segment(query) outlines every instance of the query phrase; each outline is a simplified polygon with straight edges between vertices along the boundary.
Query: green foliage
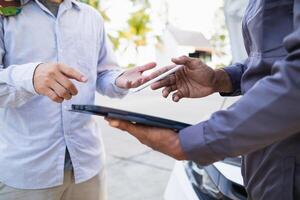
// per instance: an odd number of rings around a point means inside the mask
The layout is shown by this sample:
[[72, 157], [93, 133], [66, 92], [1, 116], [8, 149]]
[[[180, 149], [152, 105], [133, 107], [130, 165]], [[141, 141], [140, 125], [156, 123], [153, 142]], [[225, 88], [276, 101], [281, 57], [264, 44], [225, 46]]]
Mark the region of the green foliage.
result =
[[81, 0], [81, 2], [88, 4], [97, 9], [99, 8], [99, 1], [97, 0]]
[[151, 5], [149, 1], [150, 0], [131, 0], [133, 4], [138, 5], [144, 5], [144, 7], [150, 8], [151, 6]]
[[212, 45], [215, 51], [214, 53], [216, 57], [218, 57], [220, 61], [216, 65], [216, 67], [220, 68], [225, 66], [229, 64], [225, 59], [220, 59], [223, 58], [228, 57], [228, 53], [227, 48], [229, 44], [229, 35], [225, 22], [224, 13], [224, 9], [225, 8], [221, 7], [217, 10], [216, 15], [214, 21], [215, 19], [215, 29], [213, 34], [211, 38], [210, 37], [210, 42]]
[[[127, 45], [134, 45], [135, 47], [136, 48], [147, 45], [147, 34], [152, 30], [149, 26], [150, 22], [151, 22], [149, 12], [148, 12], [151, 7], [149, 0], [129, 0], [134, 4], [132, 5], [141, 7], [138, 10], [131, 13], [129, 18], [127, 22], [127, 27], [126, 29], [117, 31], [117, 36], [113, 36], [112, 34], [107, 34], [110, 39], [112, 43], [115, 50], [118, 50], [120, 46], [122, 40], [126, 40]], [[107, 12], [101, 8], [101, 5], [100, 0], [81, 0], [81, 1], [90, 5], [99, 10], [105, 21], [109, 22], [110, 20], [109, 16], [105, 13]]]
[[147, 45], [147, 35], [151, 30], [149, 26], [150, 21], [150, 17], [148, 13], [145, 11], [145, 7], [141, 9], [132, 13], [130, 18], [129, 18], [127, 22], [129, 27], [125, 30], [119, 31], [119, 38], [122, 39], [127, 39], [125, 40], [130, 41], [135, 44], [134, 45], [138, 47]]

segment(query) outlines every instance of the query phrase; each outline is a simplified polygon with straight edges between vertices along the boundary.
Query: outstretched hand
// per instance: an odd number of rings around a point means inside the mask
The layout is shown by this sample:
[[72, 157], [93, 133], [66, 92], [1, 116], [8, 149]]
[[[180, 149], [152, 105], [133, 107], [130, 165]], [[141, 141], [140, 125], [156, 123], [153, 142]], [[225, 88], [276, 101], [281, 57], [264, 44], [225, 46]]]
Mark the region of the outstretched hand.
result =
[[156, 63], [148, 63], [148, 64], [130, 69], [126, 71], [116, 79], [116, 85], [121, 88], [126, 89], [134, 88], [138, 87], [144, 83], [152, 79], [148, 76], [144, 76], [143, 73], [156, 67]]
[[[151, 89], [155, 90], [163, 88], [163, 95], [166, 99], [173, 91], [172, 99], [176, 102], [180, 101], [183, 98], [196, 98], [205, 97], [215, 92], [226, 91], [231, 91], [231, 84], [230, 79], [226, 73], [222, 70], [215, 70], [205, 64], [198, 59], [190, 58], [186, 56], [181, 57], [172, 59], [173, 62], [177, 65], [181, 65], [185, 66], [174, 73], [159, 81], [151, 85]], [[176, 66], [175, 65], [162, 68], [152, 73], [148, 78], [152, 79], [169, 70]]]

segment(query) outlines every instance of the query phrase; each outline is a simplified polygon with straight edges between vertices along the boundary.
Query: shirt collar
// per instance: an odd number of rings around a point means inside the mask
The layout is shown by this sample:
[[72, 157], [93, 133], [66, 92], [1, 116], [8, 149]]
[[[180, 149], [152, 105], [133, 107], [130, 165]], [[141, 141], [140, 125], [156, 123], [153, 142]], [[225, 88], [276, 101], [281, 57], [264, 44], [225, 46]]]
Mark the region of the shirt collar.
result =
[[[72, 3], [74, 5], [75, 5], [76, 8], [80, 10], [80, 6], [78, 1], [76, 0], [63, 0], [68, 2], [66, 2], [67, 4]], [[32, 0], [21, 0], [22, 5], [24, 5], [28, 3], [28, 2]]]

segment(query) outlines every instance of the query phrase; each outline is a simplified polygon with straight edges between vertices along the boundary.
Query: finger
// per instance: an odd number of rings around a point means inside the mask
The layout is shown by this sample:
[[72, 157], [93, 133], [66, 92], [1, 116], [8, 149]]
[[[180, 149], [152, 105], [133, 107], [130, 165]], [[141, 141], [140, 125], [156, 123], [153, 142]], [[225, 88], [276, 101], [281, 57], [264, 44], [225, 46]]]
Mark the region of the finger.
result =
[[127, 132], [134, 137], [140, 141], [141, 143], [153, 148], [153, 141], [147, 136], [150, 136], [148, 131], [151, 127], [144, 126], [142, 125], [132, 124], [132, 123], [120, 120], [111, 119], [107, 119], [108, 122], [109, 120], [109, 125], [113, 127]]
[[45, 95], [51, 99], [53, 101], [58, 103], [62, 103], [64, 99], [58, 96], [53, 90], [49, 89], [45, 92]]
[[142, 79], [142, 83], [140, 84], [143, 84], [151, 80], [152, 79], [148, 76], [142, 76], [141, 79]]
[[127, 89], [132, 88], [132, 81], [127, 80], [125, 84], [125, 88]]
[[179, 91], [177, 92], [172, 95], [172, 99], [174, 102], [178, 102], [184, 97], [182, 93]]
[[78, 94], [78, 91], [75, 85], [66, 77], [62, 74], [61, 73], [57, 73], [56, 78], [55, 76], [55, 80], [67, 90], [68, 90], [69, 93], [74, 96]]
[[180, 57], [171, 59], [173, 60], [171, 61], [178, 65], [185, 65], [191, 62], [192, 59], [186, 56], [182, 56]]
[[130, 88], [135, 88], [143, 84], [143, 78], [140, 78], [135, 81], [131, 83]]
[[60, 70], [63, 74], [69, 78], [74, 79], [80, 82], [86, 82], [87, 80], [87, 79], [84, 75], [72, 68], [64, 64], [58, 64], [58, 66]]
[[152, 73], [148, 76], [147, 77], [149, 80], [153, 79], [166, 72], [170, 70], [175, 67], [177, 66], [175, 65], [169, 65], [171, 66], [167, 66], [159, 69]]
[[138, 132], [138, 128], [140, 128], [140, 125], [133, 124], [130, 122], [125, 121], [121, 120], [113, 119], [108, 118], [107, 120], [109, 123], [109, 125], [113, 127], [127, 132], [135, 137], [140, 138], [141, 136], [140, 132], [141, 133], [143, 132], [139, 131]]
[[176, 79], [175, 74], [172, 74], [159, 81], [152, 84], [151, 87], [154, 91], [155, 90], [159, 89], [163, 87], [167, 87], [172, 85], [176, 83]]
[[54, 80], [51, 80], [50, 84], [50, 88], [61, 98], [68, 100], [69, 100], [73, 97], [71, 95], [64, 87]]
[[145, 71], [155, 68], [157, 65], [156, 63], [152, 62], [153, 63], [149, 63], [147, 64], [136, 68], [137, 70], [138, 71], [142, 73]]
[[163, 97], [167, 98], [171, 92], [175, 91], [177, 89], [176, 85], [174, 85], [164, 88], [162, 92], [163, 96]]

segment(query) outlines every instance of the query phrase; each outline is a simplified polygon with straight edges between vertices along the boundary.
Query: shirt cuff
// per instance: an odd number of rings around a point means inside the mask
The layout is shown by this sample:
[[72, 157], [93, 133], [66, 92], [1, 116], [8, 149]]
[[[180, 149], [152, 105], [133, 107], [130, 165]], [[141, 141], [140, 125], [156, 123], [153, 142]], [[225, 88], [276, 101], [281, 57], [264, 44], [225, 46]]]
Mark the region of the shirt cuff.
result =
[[19, 65], [14, 68], [12, 68], [11, 74], [13, 85], [15, 85], [17, 87], [22, 88], [27, 91], [35, 95], [39, 95], [38, 94], [35, 90], [33, 82], [33, 79], [36, 68], [41, 64], [41, 62], [37, 62], [35, 63], [30, 63], [22, 65]]
[[205, 166], [213, 163], [218, 160], [219, 160], [217, 154], [212, 150], [208, 144], [206, 144], [205, 137], [205, 122], [204, 122], [197, 125], [191, 126], [180, 131], [179, 134], [180, 142], [183, 149], [189, 160], [191, 160]]
[[229, 75], [233, 88], [233, 92], [227, 93], [220, 93], [221, 96], [237, 96], [241, 94], [241, 80], [243, 73], [243, 65], [238, 63], [233, 65], [232, 65], [228, 67], [223, 68], [224, 71]]

